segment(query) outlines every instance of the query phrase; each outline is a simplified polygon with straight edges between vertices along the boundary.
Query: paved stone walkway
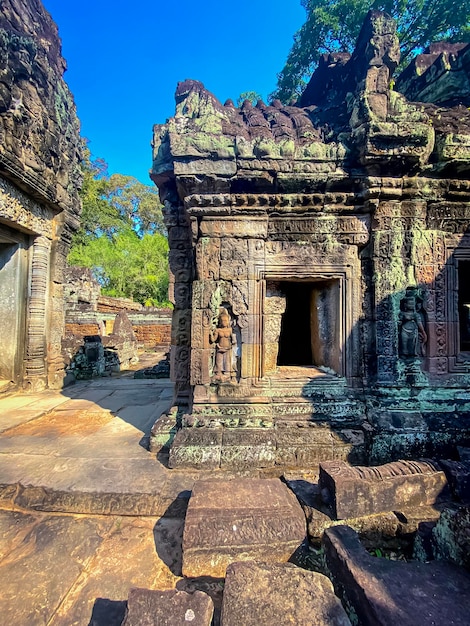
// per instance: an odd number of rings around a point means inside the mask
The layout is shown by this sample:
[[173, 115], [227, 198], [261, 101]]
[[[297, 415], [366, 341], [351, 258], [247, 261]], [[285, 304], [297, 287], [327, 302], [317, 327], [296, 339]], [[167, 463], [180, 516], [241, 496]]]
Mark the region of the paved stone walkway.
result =
[[181, 538], [184, 512], [193, 484], [200, 474], [170, 471], [145, 448], [151, 426], [159, 415], [172, 404], [172, 386], [168, 380], [135, 380], [129, 375], [80, 382], [60, 392], [48, 391], [32, 395], [16, 394], [0, 399], [0, 602], [2, 623], [16, 625], [76, 625], [112, 626], [120, 624], [130, 586], [172, 590], [181, 578]]

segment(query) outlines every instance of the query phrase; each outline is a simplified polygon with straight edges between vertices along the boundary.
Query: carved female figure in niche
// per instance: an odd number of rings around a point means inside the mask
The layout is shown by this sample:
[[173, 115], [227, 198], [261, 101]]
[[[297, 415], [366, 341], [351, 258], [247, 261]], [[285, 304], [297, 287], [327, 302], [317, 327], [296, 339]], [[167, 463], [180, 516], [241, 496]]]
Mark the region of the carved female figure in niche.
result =
[[231, 326], [230, 316], [225, 307], [219, 315], [217, 328], [211, 332], [211, 342], [215, 343], [216, 353], [215, 355], [214, 380], [222, 382], [230, 381], [232, 373], [232, 348], [236, 343], [236, 338]]
[[399, 337], [400, 341], [399, 350], [400, 356], [404, 358], [415, 358], [421, 356], [425, 353], [425, 345], [427, 341], [427, 335], [423, 324], [424, 318], [424, 312], [418, 310], [416, 297], [407, 295], [401, 302], [401, 310], [399, 316]]

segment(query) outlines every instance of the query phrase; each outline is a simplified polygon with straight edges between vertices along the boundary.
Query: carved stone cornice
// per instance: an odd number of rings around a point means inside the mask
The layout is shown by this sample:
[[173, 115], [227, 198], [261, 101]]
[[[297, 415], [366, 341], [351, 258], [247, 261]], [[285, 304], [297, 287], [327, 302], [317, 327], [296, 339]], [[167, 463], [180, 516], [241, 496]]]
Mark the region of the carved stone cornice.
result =
[[355, 193], [337, 192], [326, 193], [256, 194], [232, 194], [228, 193], [208, 194], [192, 194], [185, 197], [185, 205], [190, 215], [197, 216], [208, 214], [223, 215], [238, 214], [258, 210], [263, 214], [275, 213], [289, 215], [300, 214], [310, 211], [330, 211], [334, 212], [359, 211], [363, 208], [363, 198]]
[[54, 216], [54, 212], [48, 207], [37, 202], [29, 197], [14, 185], [0, 176], [0, 220], [14, 225], [15, 227], [31, 234], [43, 235], [48, 237], [52, 237], [52, 220]]

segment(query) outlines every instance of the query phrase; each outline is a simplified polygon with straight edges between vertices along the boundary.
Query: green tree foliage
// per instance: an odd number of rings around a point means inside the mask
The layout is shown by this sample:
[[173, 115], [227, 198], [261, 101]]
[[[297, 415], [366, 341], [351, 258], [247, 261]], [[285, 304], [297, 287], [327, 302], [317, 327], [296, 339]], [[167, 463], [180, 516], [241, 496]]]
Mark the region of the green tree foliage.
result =
[[246, 91], [241, 93], [237, 99], [237, 107], [241, 107], [241, 106], [245, 100], [246, 100], [250, 101], [254, 106], [257, 102], [257, 101], [262, 100], [262, 96], [257, 92], [253, 91]]
[[69, 264], [91, 268], [105, 295], [128, 297], [148, 306], [168, 305], [168, 243], [165, 233], [157, 188], [143, 184], [135, 178], [118, 174], [108, 175], [106, 162], [98, 159], [92, 161], [90, 153], [86, 148], [82, 168], [83, 174], [81, 227], [74, 237], [68, 259]]
[[131, 228], [127, 226], [109, 236], [104, 235], [91, 239], [86, 243], [74, 246], [71, 250], [68, 259], [70, 264], [91, 268], [95, 277], [101, 285], [103, 293], [112, 296], [129, 297], [147, 306], [168, 305], [168, 240], [162, 233], [146, 233], [141, 237]]
[[75, 233], [72, 244], [74, 246], [84, 244], [103, 234], [110, 236], [120, 228], [122, 221], [118, 212], [109, 202], [107, 198], [108, 187], [107, 170], [107, 165], [103, 160], [97, 159], [92, 161], [90, 151], [85, 146], [82, 167], [83, 182], [81, 191], [82, 207], [80, 226], [79, 230]]
[[470, 0], [323, 0], [300, 0], [307, 13], [306, 22], [294, 36], [294, 41], [285, 66], [278, 76], [277, 88], [270, 97], [279, 99], [286, 103], [299, 96], [322, 54], [332, 52], [352, 52], [362, 24], [369, 9], [384, 10], [397, 20], [397, 33], [400, 41], [402, 64], [409, 62], [412, 56], [432, 42], [445, 39], [451, 41], [468, 41], [470, 37]]
[[122, 219], [132, 226], [138, 233], [143, 234], [147, 232], [164, 232], [164, 227], [157, 187], [146, 185], [132, 177], [120, 174], [112, 174], [107, 181], [108, 188], [106, 193], [110, 206], [117, 210]]

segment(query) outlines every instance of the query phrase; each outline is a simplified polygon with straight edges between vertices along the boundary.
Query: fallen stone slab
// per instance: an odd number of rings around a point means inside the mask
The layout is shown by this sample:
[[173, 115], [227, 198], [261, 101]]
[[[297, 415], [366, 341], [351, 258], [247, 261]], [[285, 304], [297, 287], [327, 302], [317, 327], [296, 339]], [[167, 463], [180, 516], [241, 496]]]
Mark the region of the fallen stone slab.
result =
[[400, 512], [390, 511], [340, 520], [333, 519], [327, 506], [322, 502], [317, 481], [288, 477], [284, 476], [286, 483], [296, 496], [304, 511], [306, 517], [308, 538], [311, 544], [319, 546], [324, 530], [332, 526], [346, 524], [358, 532], [362, 542], [366, 547], [377, 548], [385, 548], [403, 550], [412, 549], [413, 540], [412, 536], [423, 522], [435, 524], [442, 512], [432, 506], [409, 507], [401, 508]]
[[278, 479], [219, 480], [215, 479], [196, 482], [187, 510], [183, 540], [183, 575], [188, 577], [205, 576], [223, 578], [228, 564], [236, 561], [259, 560], [274, 562], [286, 562], [304, 541], [306, 531], [305, 516], [293, 493]]
[[[29, 624], [46, 624], [50, 623], [58, 607], [62, 605], [70, 590], [91, 562], [112, 525], [112, 520], [100, 518], [89, 519], [83, 518], [77, 519], [67, 516], [57, 516], [45, 517], [19, 516], [16, 512], [0, 511], [1, 546], [2, 558], [0, 565], [2, 623], [18, 626]], [[10, 529], [7, 535], [3, 532], [9, 525]]]
[[410, 461], [402, 460], [375, 467], [353, 467], [342, 461], [328, 461], [320, 464], [319, 485], [324, 502], [329, 506], [332, 514], [337, 519], [345, 519], [391, 511], [399, 511], [403, 508], [432, 505], [450, 494], [446, 476], [438, 464], [430, 460]]
[[213, 614], [213, 603], [210, 597], [202, 591], [196, 591], [192, 594], [175, 590], [163, 591], [133, 588], [129, 593], [127, 614], [121, 626], [171, 626], [189, 623], [193, 626], [210, 626]]
[[468, 601], [470, 597], [470, 575], [464, 569], [450, 563], [440, 562], [427, 563], [395, 561], [375, 557], [369, 554], [362, 545], [355, 531], [346, 526], [336, 526], [325, 531], [323, 541], [326, 561], [335, 589], [354, 613], [362, 626], [422, 626], [451, 624], [455, 626], [468, 626], [469, 622]]
[[[95, 626], [119, 626], [125, 617], [129, 587], [173, 589], [179, 578], [169, 569], [174, 555], [178, 550], [174, 545], [176, 537], [182, 535], [182, 520], [172, 520], [149, 518], [130, 518], [112, 517], [110, 527], [94, 554], [92, 559], [83, 570], [57, 609], [50, 624], [54, 626], [90, 625]], [[26, 626], [19, 622], [16, 626]], [[29, 557], [34, 560], [34, 553]]]
[[350, 622], [339, 600], [334, 594], [333, 585], [327, 577], [321, 574], [305, 570], [290, 564], [274, 564], [247, 562], [238, 562], [228, 565], [224, 591], [221, 619], [221, 626], [258, 626], [266, 624], [294, 624], [298, 626], [350, 626]]

